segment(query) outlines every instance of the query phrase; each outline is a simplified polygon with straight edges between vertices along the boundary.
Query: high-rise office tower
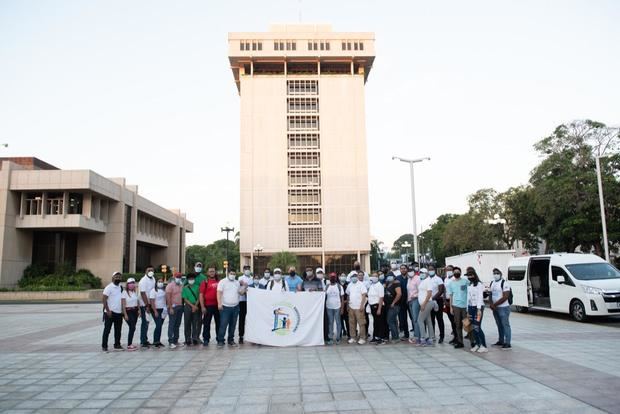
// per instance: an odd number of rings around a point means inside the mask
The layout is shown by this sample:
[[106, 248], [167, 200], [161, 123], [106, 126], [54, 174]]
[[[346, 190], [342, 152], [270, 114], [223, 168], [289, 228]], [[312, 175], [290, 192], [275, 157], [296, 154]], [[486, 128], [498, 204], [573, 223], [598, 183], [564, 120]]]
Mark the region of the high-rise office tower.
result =
[[242, 264], [250, 264], [260, 274], [274, 252], [289, 251], [297, 254], [301, 266], [322, 266], [328, 271], [350, 271], [353, 260], [360, 259], [364, 268], [369, 269], [370, 236], [369, 231], [367, 158], [365, 126], [364, 86], [374, 60], [374, 33], [332, 32], [330, 25], [275, 25], [267, 32], [229, 33], [229, 59], [240, 98], [240, 166], [241, 170], [240, 247]]

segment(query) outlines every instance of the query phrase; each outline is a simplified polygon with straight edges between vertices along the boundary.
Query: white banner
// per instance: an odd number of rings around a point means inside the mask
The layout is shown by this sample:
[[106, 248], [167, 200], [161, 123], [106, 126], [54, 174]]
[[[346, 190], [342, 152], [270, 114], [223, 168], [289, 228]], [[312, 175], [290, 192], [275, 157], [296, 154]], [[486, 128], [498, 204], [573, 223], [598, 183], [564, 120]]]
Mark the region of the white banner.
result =
[[247, 293], [247, 314], [245, 324], [245, 340], [254, 343], [273, 346], [309, 346], [324, 345], [323, 328], [325, 297], [323, 292], [292, 292], [272, 291], [250, 288]]

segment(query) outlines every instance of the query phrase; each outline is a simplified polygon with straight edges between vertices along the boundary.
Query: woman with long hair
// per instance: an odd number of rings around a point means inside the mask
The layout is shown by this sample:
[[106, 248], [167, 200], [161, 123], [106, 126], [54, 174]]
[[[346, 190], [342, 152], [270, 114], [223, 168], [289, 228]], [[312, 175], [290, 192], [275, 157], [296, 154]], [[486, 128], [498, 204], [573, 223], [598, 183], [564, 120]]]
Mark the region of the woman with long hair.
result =
[[138, 318], [139, 314], [139, 295], [136, 289], [136, 282], [134, 278], [128, 278], [126, 285], [126, 289], [124, 289], [121, 296], [122, 310], [124, 319], [129, 327], [127, 346], [127, 351], [133, 351], [138, 348], [132, 344]]
[[467, 267], [466, 275], [470, 283], [467, 289], [468, 303], [468, 315], [473, 327], [473, 330], [470, 339], [473, 339], [472, 344], [471, 351], [482, 353], [488, 352], [484, 333], [481, 327], [482, 320], [484, 309], [484, 286], [473, 267]]

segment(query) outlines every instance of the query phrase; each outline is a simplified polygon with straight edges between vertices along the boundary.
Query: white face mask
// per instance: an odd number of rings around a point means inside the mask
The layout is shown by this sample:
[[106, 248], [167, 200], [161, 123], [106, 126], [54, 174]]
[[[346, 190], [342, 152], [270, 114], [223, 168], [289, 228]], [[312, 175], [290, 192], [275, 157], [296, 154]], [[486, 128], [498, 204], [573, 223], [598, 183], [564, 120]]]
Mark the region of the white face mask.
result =
[[320, 273], [318, 273], [317, 276], [317, 278], [322, 280], [323, 278], [324, 280], [324, 274]]
[[370, 280], [373, 284], [378, 282], [378, 277], [374, 276], [372, 276], [371, 275]]
[[446, 273], [446, 277], [450, 278], [451, 277], [453, 276], [453, 271], [447, 271]]
[[197, 265], [194, 269], [196, 273], [201, 273], [202, 271], [202, 267], [198, 266]]
[[175, 278], [175, 282], [177, 285], [181, 285], [182, 283], [182, 279], [180, 278]]
[[158, 282], [157, 285], [158, 288], [161, 289], [164, 287], [164, 283], [160, 282]]
[[277, 273], [275, 274], [274, 275], [274, 280], [279, 281], [281, 280], [282, 276], [281, 274]]
[[495, 281], [499, 281], [501, 279], [501, 275], [499, 274], [494, 274], [494, 279]]
[[188, 279], [188, 283], [189, 285], [193, 285], [195, 283], [195, 279]]
[[230, 274], [229, 273], [228, 278], [230, 281], [234, 281], [236, 276], [234, 274]]
[[251, 274], [250, 270], [245, 270], [244, 273], [245, 276], [250, 276]]
[[414, 277], [415, 273], [413, 272], [408, 272], [408, 274], [407, 274], [409, 278], [410, 278]]
[[270, 273], [269, 272], [265, 272], [264, 274], [264, 278], [267, 279], [271, 278], [270, 277]]
[[153, 271], [149, 271], [147, 274], [148, 277], [151, 278], [154, 276], [154, 272]]

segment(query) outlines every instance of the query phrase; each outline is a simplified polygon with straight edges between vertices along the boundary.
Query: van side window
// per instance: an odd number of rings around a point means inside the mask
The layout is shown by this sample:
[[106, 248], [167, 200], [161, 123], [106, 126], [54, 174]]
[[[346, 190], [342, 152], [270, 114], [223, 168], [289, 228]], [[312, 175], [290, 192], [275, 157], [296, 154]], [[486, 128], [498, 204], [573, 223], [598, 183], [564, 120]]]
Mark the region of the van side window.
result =
[[511, 281], [520, 281], [524, 279], [526, 271], [526, 267], [524, 266], [517, 266], [513, 267], [509, 267], [508, 270], [508, 280]]
[[557, 276], [561, 276], [560, 275], [564, 276], [565, 280], [565, 285], [571, 286], [575, 286], [570, 276], [561, 268], [556, 266], [552, 266], [552, 279], [557, 282]]

